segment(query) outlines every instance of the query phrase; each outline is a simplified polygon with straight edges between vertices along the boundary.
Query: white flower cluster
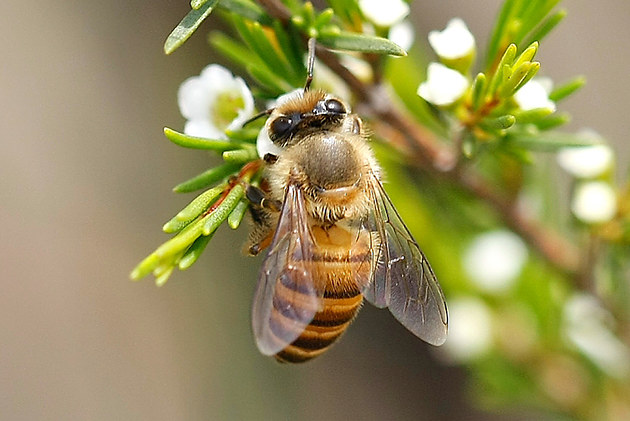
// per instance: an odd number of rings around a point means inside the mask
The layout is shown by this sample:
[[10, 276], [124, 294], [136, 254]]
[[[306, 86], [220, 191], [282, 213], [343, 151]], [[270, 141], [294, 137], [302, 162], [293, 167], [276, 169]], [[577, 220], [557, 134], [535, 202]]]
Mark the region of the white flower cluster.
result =
[[578, 180], [571, 202], [571, 211], [581, 221], [588, 224], [596, 224], [610, 221], [615, 215], [617, 211], [617, 199], [616, 194], [610, 183], [597, 179], [611, 170], [614, 164], [614, 153], [608, 145], [604, 144], [602, 140], [596, 133], [586, 130], [583, 134], [585, 138], [590, 138], [599, 143], [590, 146], [563, 148], [557, 153], [557, 162], [562, 168]]
[[385, 28], [389, 28], [388, 38], [405, 50], [409, 49], [413, 43], [414, 39], [414, 34], [413, 25], [406, 19], [409, 14], [410, 9], [408, 4], [401, 0], [391, 0], [387, 1], [377, 0], [359, 0], [359, 7], [363, 15], [375, 26]]
[[230, 71], [219, 65], [211, 64], [204, 69], [199, 76], [190, 77], [181, 84], [178, 93], [178, 102], [181, 114], [187, 119], [184, 130], [187, 135], [215, 139], [226, 139], [225, 131], [237, 129], [254, 114], [254, 102], [252, 94], [243, 79], [233, 76]]
[[[470, 85], [468, 78], [458, 71], [438, 62], [433, 62], [428, 65], [427, 79], [418, 87], [417, 94], [427, 101], [435, 105], [444, 107], [452, 105], [464, 95]], [[460, 18], [451, 19], [443, 31], [431, 31], [429, 35], [429, 41], [436, 54], [444, 61], [449, 62], [475, 55], [475, 40], [465, 24]]]
[[500, 293], [509, 289], [517, 279], [528, 256], [527, 248], [519, 236], [507, 230], [497, 230], [482, 234], [474, 239], [464, 254], [463, 267], [473, 283], [483, 291], [493, 293]]
[[539, 77], [531, 80], [524, 85], [515, 93], [513, 97], [520, 109], [526, 111], [537, 109], [547, 109], [552, 112], [556, 112], [556, 105], [553, 101], [549, 99], [549, 95], [552, 89], [552, 83], [551, 78]]

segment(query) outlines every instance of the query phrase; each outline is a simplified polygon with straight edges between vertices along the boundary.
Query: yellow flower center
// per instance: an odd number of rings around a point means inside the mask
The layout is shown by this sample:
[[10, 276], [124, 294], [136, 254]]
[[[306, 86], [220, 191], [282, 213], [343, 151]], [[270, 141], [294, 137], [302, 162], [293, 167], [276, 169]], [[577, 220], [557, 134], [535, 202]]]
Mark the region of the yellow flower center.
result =
[[216, 104], [211, 113], [211, 120], [214, 124], [214, 125], [222, 130], [228, 127], [231, 122], [238, 116], [238, 111], [244, 108], [244, 101], [241, 95], [237, 92], [223, 92], [217, 97]]

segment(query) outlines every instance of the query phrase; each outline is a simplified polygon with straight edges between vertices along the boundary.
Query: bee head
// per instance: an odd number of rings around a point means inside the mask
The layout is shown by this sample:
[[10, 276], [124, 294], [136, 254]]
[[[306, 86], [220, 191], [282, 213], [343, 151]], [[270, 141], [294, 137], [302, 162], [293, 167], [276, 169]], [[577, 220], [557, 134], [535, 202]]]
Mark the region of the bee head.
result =
[[280, 146], [284, 146], [298, 142], [303, 137], [317, 131], [339, 131], [343, 129], [343, 123], [349, 112], [348, 107], [339, 99], [320, 91], [307, 91], [305, 92], [296, 92], [275, 108], [270, 117], [267, 126], [269, 137], [272, 142]]

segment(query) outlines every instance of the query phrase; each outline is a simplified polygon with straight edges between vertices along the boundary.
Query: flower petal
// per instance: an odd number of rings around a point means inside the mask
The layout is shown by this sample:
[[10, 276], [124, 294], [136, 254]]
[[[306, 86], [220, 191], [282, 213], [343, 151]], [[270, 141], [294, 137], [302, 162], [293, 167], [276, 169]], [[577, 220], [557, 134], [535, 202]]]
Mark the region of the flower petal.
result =
[[210, 88], [198, 77], [190, 77], [181, 84], [178, 91], [178, 104], [182, 115], [187, 119], [199, 119], [206, 118], [211, 98], [209, 91]]
[[548, 78], [534, 78], [523, 86], [514, 94], [514, 98], [520, 108], [525, 111], [534, 109], [545, 108], [555, 112], [556, 110], [556, 104], [548, 98], [551, 87], [551, 80]]
[[415, 36], [414, 30], [413, 26], [409, 20], [405, 20], [392, 26], [389, 32], [388, 36], [389, 40], [395, 43], [406, 51], [410, 49], [413, 44]]
[[417, 93], [427, 101], [439, 106], [446, 106], [451, 104], [463, 96], [469, 86], [469, 82], [462, 74], [439, 63], [434, 62], [429, 64], [428, 69], [428, 79], [419, 86]]
[[193, 136], [211, 139], [223, 139], [226, 137], [224, 133], [218, 129], [207, 120], [196, 119], [198, 120], [190, 120], [185, 123], [184, 129], [184, 133], [190, 136]]
[[566, 171], [572, 175], [579, 178], [592, 178], [597, 177], [612, 167], [614, 160], [614, 155], [612, 149], [604, 143], [590, 146], [565, 148], [558, 151], [557, 158], [558, 164]]
[[475, 39], [462, 19], [458, 18], [454, 18], [448, 22], [446, 28], [442, 31], [431, 31], [428, 36], [429, 42], [438, 56], [447, 59], [456, 59], [464, 57], [474, 52], [475, 46]]
[[511, 287], [520, 273], [528, 255], [527, 248], [521, 238], [509, 231], [501, 230], [485, 233], [475, 238], [464, 255], [464, 267], [473, 282], [483, 290], [497, 293], [502, 292]]
[[571, 209], [574, 215], [583, 222], [593, 224], [606, 222], [610, 220], [615, 216], [617, 209], [617, 200], [615, 192], [609, 184], [601, 181], [591, 181], [580, 184], [576, 189], [571, 205]]
[[366, 18], [378, 26], [389, 27], [403, 20], [409, 13], [409, 8], [408, 4], [401, 0], [391, 0], [387, 1], [379, 0], [359, 0], [359, 7]]

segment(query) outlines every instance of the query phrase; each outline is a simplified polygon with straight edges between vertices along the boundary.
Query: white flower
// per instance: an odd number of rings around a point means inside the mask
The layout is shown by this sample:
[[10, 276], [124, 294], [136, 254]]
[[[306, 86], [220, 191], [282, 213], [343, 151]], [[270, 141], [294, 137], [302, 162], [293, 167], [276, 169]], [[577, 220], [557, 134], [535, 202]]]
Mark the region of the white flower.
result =
[[389, 32], [388, 36], [389, 40], [393, 42], [399, 46], [406, 51], [410, 49], [413, 44], [415, 36], [414, 30], [413, 26], [410, 21], [406, 20], [392, 26]]
[[609, 330], [607, 323], [612, 317], [599, 303], [595, 297], [580, 292], [571, 297], [566, 303], [564, 309], [564, 322], [567, 339], [584, 354], [609, 375], [620, 378], [630, 375], [630, 349], [625, 345]]
[[199, 76], [189, 78], [182, 83], [178, 92], [178, 101], [181, 113], [188, 120], [185, 125], [184, 132], [189, 135], [207, 138], [221, 139], [226, 137], [224, 133], [226, 129], [239, 129], [245, 121], [254, 115], [254, 101], [251, 93], [244, 81], [238, 77], [234, 77], [227, 69], [215, 64], [211, 64], [204, 69]]
[[611, 168], [614, 158], [613, 152], [611, 148], [604, 144], [595, 144], [595, 145], [580, 147], [572, 147], [562, 148], [557, 155], [557, 162], [562, 168], [572, 175], [579, 178], [593, 178], [602, 174], [606, 171]]
[[445, 106], [450, 105], [463, 96], [469, 86], [469, 82], [462, 74], [439, 63], [433, 62], [428, 65], [427, 80], [419, 86], [417, 93], [419, 95], [427, 101], [439, 106]]
[[489, 350], [492, 344], [493, 338], [492, 315], [490, 310], [484, 302], [477, 298], [471, 297], [452, 299], [449, 303], [449, 334], [446, 342], [442, 347], [448, 358], [457, 361], [468, 361], [481, 356]]
[[512, 232], [504, 230], [498, 230], [483, 234], [474, 239], [464, 255], [464, 268], [474, 283], [480, 288], [485, 291], [498, 293], [507, 290], [514, 282], [520, 273], [528, 255], [527, 248], [521, 239]]
[[446, 27], [443, 31], [431, 31], [428, 36], [429, 42], [432, 47], [438, 56], [445, 59], [452, 60], [467, 56], [474, 52], [475, 48], [475, 39], [468, 29], [464, 21], [459, 18], [454, 18], [449, 21]]
[[514, 94], [514, 98], [520, 108], [525, 111], [541, 108], [545, 108], [555, 112], [556, 110], [556, 104], [548, 98], [551, 91], [552, 85], [551, 79], [541, 77], [532, 79], [524, 85]]
[[[278, 155], [282, 151], [280, 147], [274, 144], [269, 137], [269, 126], [271, 123], [271, 119], [268, 119], [265, 125], [258, 134], [256, 146], [259, 157], [262, 158], [268, 153], [274, 155]], [[279, 106], [295, 98], [299, 98], [303, 93], [303, 89], [299, 88], [280, 96], [274, 100], [267, 103], [269, 109]]]
[[613, 218], [617, 210], [617, 200], [615, 192], [609, 184], [601, 181], [590, 181], [579, 184], [576, 189], [571, 204], [571, 209], [574, 215], [583, 222], [593, 224], [607, 222]]
[[389, 27], [403, 20], [409, 13], [409, 8], [408, 4], [401, 0], [391, 0], [387, 1], [383, 0], [359, 0], [359, 7], [366, 18], [378, 26]]

